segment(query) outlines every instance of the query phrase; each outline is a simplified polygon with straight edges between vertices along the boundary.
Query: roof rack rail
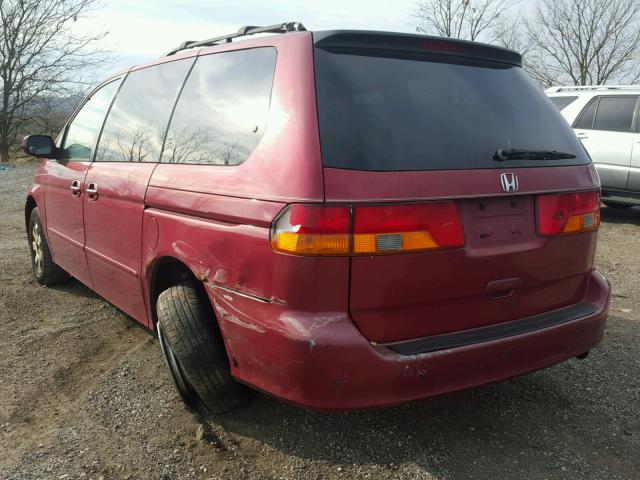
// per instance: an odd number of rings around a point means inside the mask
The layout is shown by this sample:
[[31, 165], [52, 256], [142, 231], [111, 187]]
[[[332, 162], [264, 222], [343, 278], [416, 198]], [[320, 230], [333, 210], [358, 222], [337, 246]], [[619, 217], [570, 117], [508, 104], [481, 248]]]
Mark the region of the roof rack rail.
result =
[[583, 86], [559, 86], [551, 87], [545, 90], [546, 93], [554, 93], [566, 91], [578, 91], [601, 90], [640, 90], [640, 85], [585, 85]]
[[165, 56], [173, 55], [183, 50], [193, 48], [216, 45], [222, 43], [230, 43], [233, 39], [245, 36], [261, 33], [285, 33], [297, 31], [307, 31], [302, 23], [298, 22], [287, 22], [268, 26], [243, 26], [234, 33], [199, 41], [186, 41], [180, 44], [179, 46], [165, 54]]

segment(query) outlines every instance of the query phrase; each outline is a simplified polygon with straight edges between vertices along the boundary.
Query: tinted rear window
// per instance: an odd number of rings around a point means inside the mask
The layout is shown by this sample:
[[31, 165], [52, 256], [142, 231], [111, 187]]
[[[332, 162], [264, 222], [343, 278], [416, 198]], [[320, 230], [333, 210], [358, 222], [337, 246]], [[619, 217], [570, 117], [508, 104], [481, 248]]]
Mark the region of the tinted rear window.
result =
[[470, 61], [444, 61], [442, 57], [413, 56], [389, 57], [364, 55], [360, 52], [329, 51], [315, 48], [316, 83], [323, 166], [349, 169], [379, 171], [503, 168], [505, 164], [493, 160], [496, 150], [507, 148], [562, 151], [577, 154], [577, 159], [536, 161], [508, 161], [510, 167], [584, 164], [589, 162], [573, 132], [559, 113], [546, 99], [544, 93], [530, 81], [519, 67]]
[[549, 99], [559, 111], [561, 111], [576, 100], [579, 97], [575, 96], [558, 96], [554, 97], [549, 97]]

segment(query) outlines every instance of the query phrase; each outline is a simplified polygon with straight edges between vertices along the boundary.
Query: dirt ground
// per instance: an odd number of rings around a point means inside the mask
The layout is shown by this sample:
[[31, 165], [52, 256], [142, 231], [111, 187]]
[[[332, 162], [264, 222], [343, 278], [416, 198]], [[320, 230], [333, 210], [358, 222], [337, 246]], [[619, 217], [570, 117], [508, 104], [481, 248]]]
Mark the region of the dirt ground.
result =
[[181, 404], [166, 372], [156, 339], [123, 314], [75, 281], [52, 289], [39, 286], [32, 277], [23, 221], [24, 196], [36, 166], [26, 165], [0, 174], [0, 478], [5, 479], [263, 479], [370, 478], [375, 479], [542, 478], [639, 479], [640, 473], [640, 208], [620, 212], [603, 207], [597, 266], [613, 283], [614, 298], [605, 340], [586, 360], [572, 360], [547, 370], [492, 386], [393, 409], [348, 413], [320, 413], [303, 411], [259, 395], [249, 407], [218, 418], [190, 412]]

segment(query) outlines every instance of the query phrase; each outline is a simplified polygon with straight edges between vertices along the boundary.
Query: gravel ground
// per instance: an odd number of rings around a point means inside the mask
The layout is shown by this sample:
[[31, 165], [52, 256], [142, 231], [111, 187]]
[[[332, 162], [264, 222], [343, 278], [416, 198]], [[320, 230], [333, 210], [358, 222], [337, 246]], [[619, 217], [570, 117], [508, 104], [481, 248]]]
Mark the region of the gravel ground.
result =
[[549, 478], [629, 479], [640, 477], [640, 390], [638, 348], [640, 344], [640, 254], [640, 209], [619, 211], [603, 208], [597, 265], [615, 286], [612, 310], [604, 342], [585, 361], [573, 360], [550, 369], [492, 386], [393, 409], [332, 414], [303, 411], [259, 395], [249, 407], [218, 418], [188, 411], [181, 403], [164, 369], [157, 340], [133, 321], [75, 281], [56, 288], [42, 288], [32, 279], [23, 222], [23, 198], [36, 166], [28, 164], [0, 174], [0, 414], [0, 479], [194, 479], [223, 478], [235, 479], [356, 478], [388, 479], [507, 478]]

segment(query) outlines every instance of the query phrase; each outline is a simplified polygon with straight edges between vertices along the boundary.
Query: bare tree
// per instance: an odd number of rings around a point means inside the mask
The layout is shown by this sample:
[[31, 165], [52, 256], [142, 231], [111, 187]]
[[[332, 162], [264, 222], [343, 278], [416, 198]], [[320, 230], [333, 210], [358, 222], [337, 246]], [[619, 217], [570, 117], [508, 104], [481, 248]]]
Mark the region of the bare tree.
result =
[[105, 61], [106, 52], [97, 47], [97, 43], [105, 36], [105, 32], [82, 35], [74, 33], [71, 27], [82, 15], [97, 7], [98, 0], [0, 0], [0, 74], [1, 84], [0, 125], [0, 161], [8, 161], [9, 151], [21, 126], [36, 119], [37, 115], [33, 107], [34, 102], [39, 98], [51, 95], [64, 95], [69, 91], [77, 91], [79, 87], [93, 79], [86, 74]]
[[515, 15], [503, 15], [496, 23], [494, 30], [495, 37], [494, 42], [496, 45], [516, 51], [522, 55], [523, 68], [534, 81], [544, 88], [558, 84], [562, 74], [558, 69], [549, 64], [545, 61], [545, 57], [530, 41], [527, 29], [527, 18], [522, 14]]
[[416, 10], [414, 15], [416, 30], [421, 33], [430, 34], [435, 34], [440, 36], [470, 40], [483, 40], [490, 42], [494, 40], [494, 28], [498, 19], [504, 12], [517, 3], [517, 0], [421, 0], [416, 3]]
[[221, 159], [224, 165], [236, 165], [240, 163], [239, 158], [239, 153], [238, 143], [234, 142], [228, 143], [229, 142], [224, 142], [221, 149], [219, 149], [217, 156]]
[[216, 163], [209, 144], [214, 140], [212, 134], [206, 129], [189, 125], [178, 132], [171, 130], [166, 138], [163, 157], [167, 155], [166, 163]]
[[[115, 156], [119, 161], [136, 162], [143, 162], [153, 150], [153, 144], [158, 143], [154, 138], [152, 125], [146, 123], [140, 123], [126, 132], [123, 139], [122, 131], [119, 130], [116, 135], [116, 140], [120, 152], [120, 156]], [[109, 160], [108, 156], [106, 159]]]
[[575, 85], [604, 84], [610, 81], [634, 83], [640, 79], [640, 0], [539, 0], [532, 18], [527, 23], [528, 36], [532, 47], [544, 64], [546, 70]]
[[84, 96], [83, 92], [66, 96], [48, 95], [43, 95], [39, 96], [32, 101], [29, 106], [33, 122], [21, 125], [21, 129], [16, 133], [24, 134], [36, 128], [39, 133], [55, 136], [63, 127], [69, 117], [82, 100]]

